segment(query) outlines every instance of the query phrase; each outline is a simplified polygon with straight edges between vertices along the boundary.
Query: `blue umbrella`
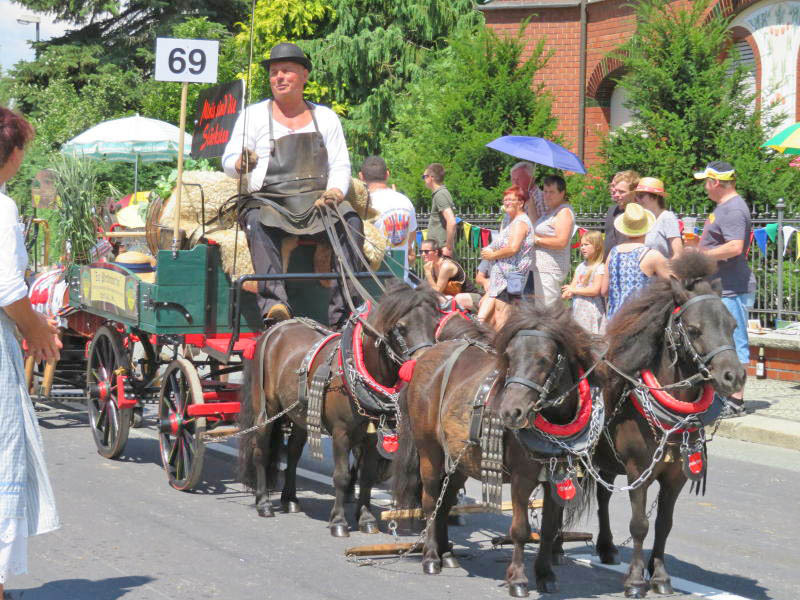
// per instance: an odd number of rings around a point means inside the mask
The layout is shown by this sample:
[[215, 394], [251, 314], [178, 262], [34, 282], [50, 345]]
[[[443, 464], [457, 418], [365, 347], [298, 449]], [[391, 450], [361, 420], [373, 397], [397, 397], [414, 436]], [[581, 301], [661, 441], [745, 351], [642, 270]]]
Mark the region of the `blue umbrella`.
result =
[[512, 156], [535, 163], [560, 169], [585, 174], [586, 170], [578, 156], [558, 144], [540, 137], [522, 136], [503, 136], [490, 142], [486, 146]]

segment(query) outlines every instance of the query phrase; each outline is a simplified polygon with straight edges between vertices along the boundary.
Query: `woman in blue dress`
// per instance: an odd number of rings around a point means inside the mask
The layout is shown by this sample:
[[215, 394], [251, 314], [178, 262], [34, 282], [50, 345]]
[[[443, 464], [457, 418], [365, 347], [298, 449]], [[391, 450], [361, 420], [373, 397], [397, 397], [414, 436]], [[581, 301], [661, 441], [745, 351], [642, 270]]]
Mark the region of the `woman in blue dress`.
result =
[[669, 277], [670, 271], [667, 259], [659, 251], [646, 247], [644, 243], [646, 234], [653, 228], [656, 219], [654, 214], [637, 203], [629, 203], [622, 214], [615, 218], [614, 225], [616, 230], [627, 237], [626, 241], [612, 248], [606, 260], [606, 265], [601, 286], [601, 292], [608, 297], [607, 308], [607, 316], [610, 320], [627, 299], [635, 295], [640, 289], [644, 288], [653, 276]]

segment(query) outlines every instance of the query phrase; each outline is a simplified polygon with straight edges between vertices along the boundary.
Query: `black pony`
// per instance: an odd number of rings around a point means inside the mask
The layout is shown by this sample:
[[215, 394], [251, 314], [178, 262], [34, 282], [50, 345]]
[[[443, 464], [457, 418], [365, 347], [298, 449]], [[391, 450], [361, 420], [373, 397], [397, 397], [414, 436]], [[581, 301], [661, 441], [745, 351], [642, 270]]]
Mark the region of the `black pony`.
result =
[[[371, 490], [377, 479], [379, 457], [375, 430], [368, 425], [377, 421], [349, 394], [344, 372], [348, 365], [338, 365], [339, 339], [307, 321], [294, 321], [274, 326], [262, 335], [256, 347], [263, 346], [263, 351], [245, 364], [239, 425], [244, 430], [288, 408], [298, 400], [299, 374], [304, 359], [308, 359], [306, 382], [311, 382], [320, 368], [331, 366], [331, 373], [325, 384], [320, 423], [331, 434], [335, 466], [333, 479], [337, 494], [328, 524], [333, 536], [349, 536], [349, 529], [344, 512], [345, 495], [350, 482], [349, 457], [351, 450], [357, 449], [360, 456], [360, 487], [356, 513], [360, 530], [372, 533], [377, 531], [377, 521], [370, 511]], [[400, 281], [388, 286], [380, 301], [354, 330], [355, 341], [360, 344], [360, 360], [368, 374], [377, 385], [389, 389], [397, 383], [401, 360], [406, 360], [414, 349], [430, 347], [439, 313], [436, 294], [426, 285], [413, 289]], [[264, 517], [273, 517], [268, 491], [275, 485], [282, 439], [281, 424], [278, 420], [249, 433], [240, 440], [239, 453], [240, 478], [247, 487], [255, 491], [257, 512]], [[307, 404], [303, 402], [283, 417], [291, 422], [281, 506], [285, 512], [298, 512], [300, 508], [296, 493], [296, 468], [307, 438]]]
[[[732, 335], [736, 323], [719, 298], [719, 291], [707, 279], [716, 269], [714, 262], [697, 252], [687, 251], [672, 264], [675, 277], [655, 280], [637, 297], [625, 303], [608, 327], [608, 360], [615, 368], [608, 368], [604, 396], [608, 413], [607, 432], [599, 444], [596, 459], [603, 481], [612, 482], [617, 474], [627, 475], [632, 512], [630, 527], [633, 543], [633, 558], [624, 582], [626, 597], [644, 597], [649, 589], [665, 594], [674, 593], [664, 563], [665, 543], [672, 526], [674, 505], [689, 475], [700, 482], [705, 473], [705, 450], [702, 428], [718, 417], [722, 402], [713, 392], [725, 397], [743, 388], [746, 374], [733, 348]], [[602, 485], [597, 485], [599, 529], [596, 548], [603, 563], [618, 564], [618, 553], [611, 536], [608, 508], [611, 491]], [[642, 547], [649, 525], [646, 513], [647, 489], [654, 480], [659, 482], [658, 508], [655, 539], [648, 566], [650, 580], [645, 579]], [[641, 379], [650, 389], [640, 389], [633, 395], [631, 381], [619, 373]], [[660, 388], [686, 379], [688, 387], [665, 390]]]
[[[540, 416], [559, 428], [573, 422], [585, 399], [574, 387], [580, 369], [589, 369], [595, 359], [591, 349], [596, 340], [576, 324], [564, 307], [556, 303], [543, 309], [524, 303], [513, 309], [510, 317], [495, 339], [495, 352], [487, 351], [486, 347], [459, 340], [443, 342], [426, 351], [417, 361], [414, 374], [401, 400], [400, 448], [394, 464], [394, 494], [399, 507], [417, 506], [421, 498], [426, 517], [430, 518], [442, 493], [442, 504], [428, 528], [424, 543], [422, 564], [424, 573], [433, 574], [457, 563], [449, 551], [447, 516], [455, 501], [457, 491], [468, 477], [481, 479], [482, 455], [480, 446], [470, 442], [470, 431], [477, 398], [479, 406], [487, 397], [489, 414], [500, 414], [507, 426], [516, 429], [525, 428]], [[502, 459], [498, 460], [495, 491], [499, 496], [499, 481], [511, 481], [513, 516], [510, 534], [514, 543], [514, 553], [506, 575], [511, 596], [526, 596], [528, 583], [523, 562], [523, 549], [531, 534], [528, 518], [528, 502], [550, 460], [528, 447], [521, 436], [502, 431], [501, 424], [497, 440], [502, 447]], [[551, 561], [562, 511], [550, 494], [545, 494], [540, 550], [535, 565], [537, 589], [545, 593], [557, 589]], [[442, 490], [447, 456], [457, 463], [446, 488]], [[547, 404], [551, 394], [565, 399], [554, 405]], [[543, 396], [537, 388], [548, 391]]]

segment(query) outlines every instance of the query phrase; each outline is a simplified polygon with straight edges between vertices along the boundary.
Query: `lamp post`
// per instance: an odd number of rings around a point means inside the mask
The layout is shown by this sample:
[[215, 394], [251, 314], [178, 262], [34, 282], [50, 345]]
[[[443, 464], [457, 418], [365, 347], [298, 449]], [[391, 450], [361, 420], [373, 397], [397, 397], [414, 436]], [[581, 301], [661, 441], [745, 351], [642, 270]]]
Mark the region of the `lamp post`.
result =
[[25, 15], [18, 19], [17, 20], [18, 24], [23, 25], [35, 24], [35, 55], [38, 59], [38, 44], [40, 40], [40, 27], [41, 17], [34, 15]]

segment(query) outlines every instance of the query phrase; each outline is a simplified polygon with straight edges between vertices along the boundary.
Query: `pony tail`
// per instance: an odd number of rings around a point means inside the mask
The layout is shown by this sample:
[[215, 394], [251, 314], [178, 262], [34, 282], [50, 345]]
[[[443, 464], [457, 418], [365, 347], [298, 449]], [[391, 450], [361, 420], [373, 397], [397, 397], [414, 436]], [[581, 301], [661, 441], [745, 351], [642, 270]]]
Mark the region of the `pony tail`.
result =
[[393, 488], [393, 497], [397, 508], [416, 508], [421, 506], [422, 482], [420, 475], [420, 462], [419, 453], [414, 440], [408, 411], [407, 392], [407, 387], [401, 391], [398, 401], [401, 416], [398, 426], [399, 445], [396, 456], [392, 464]]
[[[239, 392], [240, 410], [236, 421], [241, 431], [250, 428], [255, 423], [255, 415], [251, 400], [252, 372], [254, 364], [253, 360], [243, 359], [243, 375], [241, 387]], [[240, 438], [238, 446], [238, 467], [237, 471], [238, 479], [249, 489], [255, 489], [256, 483], [256, 475], [253, 460], [255, 448], [253, 444], [255, 432], [251, 432]]]
[[[267, 489], [274, 489], [276, 485], [280, 468], [280, 459], [284, 443], [282, 428], [282, 423], [286, 417], [282, 417], [265, 428], [249, 432], [240, 438], [239, 443], [238, 478], [248, 490], [255, 490], [257, 485], [257, 477], [255, 464], [256, 450], [260, 451], [261, 455], [267, 462], [265, 466]], [[252, 389], [255, 368], [256, 364], [254, 360], [243, 359], [243, 377], [239, 397], [241, 407], [237, 420], [240, 430], [248, 429], [254, 425], [258, 416], [253, 406]]]

